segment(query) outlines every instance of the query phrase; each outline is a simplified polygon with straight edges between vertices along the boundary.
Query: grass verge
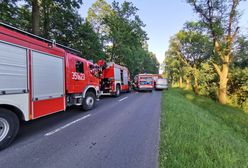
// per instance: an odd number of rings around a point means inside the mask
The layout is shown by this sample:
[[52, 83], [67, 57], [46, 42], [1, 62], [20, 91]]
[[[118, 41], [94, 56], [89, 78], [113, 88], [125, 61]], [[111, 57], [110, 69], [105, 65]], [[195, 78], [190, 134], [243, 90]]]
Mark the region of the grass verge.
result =
[[173, 88], [168, 91], [165, 91], [163, 95], [161, 121], [160, 156], [160, 168], [208, 168], [212, 167], [214, 168], [218, 167], [229, 168], [242, 168], [248, 167], [248, 115], [244, 113], [240, 110], [235, 108], [219, 104], [205, 97], [199, 96], [194, 96], [193, 92], [176, 89]]

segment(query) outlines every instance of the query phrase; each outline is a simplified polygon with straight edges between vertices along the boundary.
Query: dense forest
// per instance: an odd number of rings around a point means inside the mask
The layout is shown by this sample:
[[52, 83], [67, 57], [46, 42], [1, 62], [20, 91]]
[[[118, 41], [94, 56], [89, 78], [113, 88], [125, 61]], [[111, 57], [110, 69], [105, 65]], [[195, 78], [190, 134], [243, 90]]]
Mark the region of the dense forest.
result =
[[239, 22], [241, 16], [241, 11], [239, 11], [239, 6], [242, 0], [221, 1], [219, 0], [187, 0], [188, 3], [199, 17], [199, 21], [186, 22], [183, 28], [171, 38], [169, 48], [165, 54], [165, 73], [173, 84], [177, 84], [181, 88], [192, 89], [196, 95], [205, 95], [217, 100], [222, 104], [230, 104], [241, 108], [248, 113], [248, 35], [244, 32], [240, 31]]
[[147, 42], [148, 36], [144, 29], [145, 25], [142, 21], [137, 13], [139, 9], [130, 2], [125, 1], [121, 3], [115, 1], [111, 4], [109, 4], [104, 0], [97, 0], [88, 11], [88, 16], [85, 18], [79, 15], [80, 6], [84, 4], [82, 0], [17, 0], [2, 0], [0, 6], [0, 21], [48, 39], [54, 39], [58, 43], [62, 44], [81, 51], [83, 57], [90, 60], [96, 61], [100, 59], [104, 59], [108, 61], [112, 61], [128, 67], [132, 76], [133, 76], [139, 73], [158, 73], [159, 64], [154, 53], [149, 51]]

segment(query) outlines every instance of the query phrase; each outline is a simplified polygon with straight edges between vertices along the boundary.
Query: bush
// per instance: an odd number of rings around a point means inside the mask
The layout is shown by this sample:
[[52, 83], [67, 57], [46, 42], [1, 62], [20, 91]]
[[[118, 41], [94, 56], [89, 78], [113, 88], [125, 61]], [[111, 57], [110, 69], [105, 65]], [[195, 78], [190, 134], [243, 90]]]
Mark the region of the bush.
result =
[[200, 71], [199, 86], [200, 94], [205, 96], [209, 97], [214, 100], [217, 100], [218, 81], [218, 79], [217, 75], [215, 71], [211, 65], [212, 64], [206, 63], [202, 63], [201, 67], [202, 67]]
[[240, 69], [242, 68], [236, 68], [231, 70], [231, 74], [229, 78], [228, 93], [230, 104], [240, 107], [246, 112], [248, 112], [248, 99], [247, 101], [248, 93], [248, 68]]

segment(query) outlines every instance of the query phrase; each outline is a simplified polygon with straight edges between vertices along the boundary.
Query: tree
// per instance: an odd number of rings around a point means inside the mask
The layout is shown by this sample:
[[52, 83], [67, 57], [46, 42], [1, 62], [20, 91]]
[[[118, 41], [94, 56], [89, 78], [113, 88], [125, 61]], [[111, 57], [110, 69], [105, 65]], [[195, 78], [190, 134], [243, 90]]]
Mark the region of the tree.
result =
[[170, 40], [170, 45], [168, 51], [165, 52], [165, 58], [164, 62], [165, 66], [165, 70], [164, 71], [168, 74], [165, 76], [168, 76], [170, 81], [170, 83], [174, 84], [174, 83], [178, 82], [179, 88], [182, 88], [183, 86], [184, 68], [182, 67], [185, 67], [184, 64], [179, 57], [176, 43], [174, 43], [175, 39], [173, 36]]
[[104, 59], [114, 61], [117, 63], [128, 67], [132, 76], [141, 72], [147, 72], [154, 73], [158, 71], [158, 62], [154, 54], [148, 51], [148, 47], [144, 47], [147, 39], [147, 35], [143, 28], [145, 26], [137, 14], [137, 8], [131, 3], [126, 1], [121, 4], [117, 2], [113, 2], [112, 6], [108, 4], [103, 0], [97, 0], [96, 2], [89, 11], [88, 19], [84, 20], [78, 13], [82, 0], [33, 0], [25, 0], [20, 4], [16, 2], [19, 0], [4, 0], [0, 5], [1, 12], [0, 19], [5, 22], [48, 39], [54, 39], [58, 43], [74, 48], [81, 51], [83, 57], [94, 61], [101, 59]]
[[244, 68], [248, 66], [248, 37], [244, 36], [240, 36], [237, 41], [237, 47], [234, 53], [235, 57], [234, 55], [234, 60], [233, 62], [235, 67], [237, 67]]
[[88, 11], [87, 20], [90, 22], [94, 29], [96, 33], [100, 34], [98, 35], [102, 35], [106, 34], [107, 30], [105, 29], [107, 29], [105, 25], [103, 23], [104, 18], [111, 13], [111, 5], [110, 5], [104, 0], [96, 0], [96, 2], [90, 7]]
[[125, 1], [121, 4], [114, 1], [111, 8], [111, 12], [103, 18], [102, 24], [109, 30], [106, 37], [106, 45], [105, 47], [108, 58], [109, 61], [113, 61], [119, 64], [126, 66], [130, 69], [132, 75], [143, 72], [158, 72], [158, 62], [156, 59], [156, 57], [145, 48], [146, 40], [148, 39], [145, 31], [143, 30], [144, 24], [141, 20], [137, 14], [138, 9], [130, 2]]
[[21, 28], [24, 30], [29, 31], [31, 30], [31, 23], [29, 5], [24, 5], [20, 7], [18, 6], [17, 5], [18, 0], [2, 0], [0, 4], [0, 21], [13, 26]]
[[230, 100], [232, 104], [233, 105], [241, 107], [244, 111], [248, 112], [248, 98], [247, 100], [248, 94], [248, 68], [246, 65], [246, 67], [242, 69], [239, 67], [238, 67], [231, 69], [232, 73], [232, 75], [230, 76], [228, 92], [231, 95]]
[[15, 22], [17, 20], [13, 19], [15, 18], [17, 14], [17, 10], [16, 1], [3, 0], [2, 2], [1, 0], [0, 7], [0, 21], [11, 24], [11, 23], [8, 22], [11, 21]]
[[142, 30], [142, 27], [145, 27], [143, 23], [140, 19], [138, 15], [136, 15], [138, 9], [131, 3], [126, 1], [122, 4], [119, 3], [114, 1], [112, 5], [112, 12], [104, 18], [104, 24], [108, 27], [109, 31], [108, 36], [108, 44], [110, 44], [107, 51], [109, 55], [111, 61], [117, 61], [115, 62], [120, 63], [122, 62], [126, 52], [132, 48], [139, 47], [141, 47], [144, 42], [147, 38], [146, 32]]
[[186, 0], [194, 9], [196, 13], [200, 16], [201, 20], [205, 25], [210, 34], [214, 48], [213, 56], [214, 60], [212, 63], [218, 75], [219, 79], [219, 90], [218, 94], [219, 102], [226, 105], [227, 99], [227, 86], [229, 70], [229, 66], [233, 59], [233, 53], [232, 48], [239, 29], [238, 24], [239, 14], [237, 8], [241, 0]]
[[211, 52], [212, 47], [211, 47], [209, 39], [206, 35], [203, 35], [202, 30], [200, 23], [196, 22], [187, 22], [184, 29], [180, 31], [176, 34], [176, 43], [177, 47], [176, 47], [178, 51], [176, 51], [178, 54], [180, 60], [184, 63], [187, 68], [184, 70], [187, 71], [187, 79], [189, 79], [192, 75], [194, 83], [193, 86], [195, 94], [198, 95], [199, 93], [199, 80], [200, 74], [199, 72], [201, 64], [204, 60], [208, 59], [209, 56]]
[[190, 89], [190, 81], [193, 80], [193, 88], [196, 95], [200, 94], [199, 93], [199, 84], [200, 72], [201, 64], [208, 59], [211, 52], [212, 48], [209, 38], [205, 35], [200, 22], [187, 22], [182, 30], [181, 30], [175, 35], [171, 38], [169, 48], [166, 54], [166, 68], [175, 69], [172, 71], [176, 72], [179, 79], [179, 86], [181, 89], [183, 78], [186, 82], [186, 89]]
[[[46, 38], [50, 38], [53, 37], [53, 33], [50, 33], [52, 29], [54, 33], [56, 30], [62, 34], [63, 31], [74, 28], [76, 27], [71, 25], [79, 25], [82, 20], [81, 15], [80, 17], [77, 10], [81, 7], [79, 6], [82, 5], [82, 0], [62, 0], [64, 1], [58, 0], [42, 0], [40, 6], [41, 27], [41, 35]], [[66, 35], [69, 36], [69, 33]]]
[[92, 60], [95, 62], [101, 59], [105, 59], [105, 55], [101, 44], [100, 39], [97, 34], [94, 30], [91, 24], [87, 21], [85, 21], [85, 23], [80, 24], [74, 31], [76, 32], [75, 39], [77, 40], [74, 40], [71, 47], [72, 47], [82, 52], [82, 55], [85, 59]]

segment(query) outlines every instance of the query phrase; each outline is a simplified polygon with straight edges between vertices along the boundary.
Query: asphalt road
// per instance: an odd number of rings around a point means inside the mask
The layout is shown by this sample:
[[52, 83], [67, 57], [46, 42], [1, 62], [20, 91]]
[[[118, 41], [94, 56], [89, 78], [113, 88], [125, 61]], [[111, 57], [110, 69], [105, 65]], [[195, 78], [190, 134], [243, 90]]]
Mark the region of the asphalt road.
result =
[[65, 112], [61, 112], [53, 115], [29, 122], [22, 123], [19, 134], [13, 144], [8, 148], [0, 152], [0, 168], [157, 168], [159, 135], [160, 107], [161, 92], [157, 91], [151, 92], [135, 92], [124, 94], [117, 98], [105, 97], [98, 102], [95, 109], [88, 112], [82, 112], [77, 108], [70, 109]]

